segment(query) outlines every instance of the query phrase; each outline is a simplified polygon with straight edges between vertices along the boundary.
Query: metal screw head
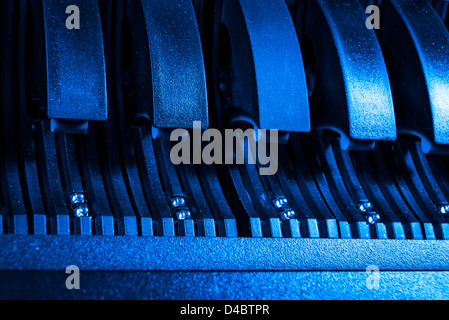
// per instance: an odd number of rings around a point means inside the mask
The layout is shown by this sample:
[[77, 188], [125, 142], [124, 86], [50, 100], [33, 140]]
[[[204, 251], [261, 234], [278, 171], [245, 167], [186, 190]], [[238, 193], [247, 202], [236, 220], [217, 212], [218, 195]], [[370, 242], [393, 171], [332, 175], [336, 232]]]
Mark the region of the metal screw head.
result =
[[275, 207], [276, 208], [283, 208], [287, 206], [288, 202], [287, 198], [283, 197], [280, 197], [273, 200], [273, 204]]
[[365, 213], [373, 209], [373, 206], [371, 202], [369, 201], [360, 201], [357, 205], [358, 210], [362, 213]]
[[445, 215], [449, 214], [449, 204], [445, 203], [443, 203], [438, 206], [438, 212], [443, 215]]
[[181, 210], [175, 213], [175, 215], [177, 220], [179, 221], [188, 220], [186, 219], [191, 219], [191, 212], [188, 210]]
[[177, 196], [172, 198], [171, 197], [170, 205], [174, 208], [176, 208], [187, 205], [186, 204], [186, 201], [184, 197]]
[[89, 215], [89, 209], [87, 205], [85, 204], [83, 204], [77, 207], [73, 210], [75, 216], [79, 218], [84, 217], [88, 217]]
[[74, 193], [70, 195], [70, 198], [71, 204], [75, 205], [77, 204], [81, 204], [85, 202], [85, 195], [82, 193]]
[[286, 209], [288, 210], [284, 210], [279, 213], [281, 219], [283, 220], [287, 220], [294, 219], [295, 217], [295, 211], [290, 209]]
[[380, 215], [376, 212], [370, 212], [366, 217], [366, 221], [370, 224], [374, 224], [380, 221], [381, 219]]

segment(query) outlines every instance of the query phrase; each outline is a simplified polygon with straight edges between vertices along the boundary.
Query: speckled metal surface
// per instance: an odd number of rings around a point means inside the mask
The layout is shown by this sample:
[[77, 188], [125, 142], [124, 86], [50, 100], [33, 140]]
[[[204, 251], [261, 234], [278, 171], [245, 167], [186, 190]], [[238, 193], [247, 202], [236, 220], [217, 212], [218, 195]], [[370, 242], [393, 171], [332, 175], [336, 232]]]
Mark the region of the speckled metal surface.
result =
[[88, 0], [76, 1], [82, 16], [80, 29], [67, 29], [65, 21], [70, 16], [65, 13], [67, 7], [74, 4], [70, 1], [52, 0], [44, 0], [43, 5], [45, 28], [47, 67], [47, 113], [50, 118], [76, 120], [107, 120], [107, 91], [102, 31], [98, 6], [97, 2]]
[[35, 236], [1, 235], [0, 240], [0, 270], [64, 270], [69, 265], [74, 264], [84, 270], [166, 270], [230, 270], [253, 271], [276, 270], [280, 271], [309, 270], [333, 271], [338, 270], [364, 271], [370, 265], [376, 265], [382, 270], [432, 270], [449, 270], [449, 241], [335, 239], [317, 239], [223, 238], [131, 237], [116, 236], [108, 237], [58, 236]]
[[153, 123], [155, 127], [170, 128], [193, 128], [193, 121], [201, 121], [203, 129], [208, 127], [208, 111], [205, 69], [198, 27], [192, 2], [188, 0], [171, 0], [167, 1], [151, 0], [143, 0], [142, 5], [146, 22], [151, 63], [153, 94]]

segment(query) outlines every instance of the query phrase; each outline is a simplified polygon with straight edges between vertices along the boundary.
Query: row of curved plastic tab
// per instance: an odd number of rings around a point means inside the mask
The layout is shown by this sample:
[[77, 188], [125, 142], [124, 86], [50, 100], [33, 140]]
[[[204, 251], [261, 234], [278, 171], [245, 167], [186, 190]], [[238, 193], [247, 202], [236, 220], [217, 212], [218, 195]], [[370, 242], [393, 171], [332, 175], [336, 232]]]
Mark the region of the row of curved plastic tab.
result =
[[[449, 208], [449, 171], [446, 153], [449, 140], [449, 34], [445, 25], [446, 1], [389, 0], [376, 3], [381, 9], [381, 30], [367, 29], [365, 8], [373, 2], [352, 0], [269, 0], [164, 1], [152, 0], [105, 1], [77, 0], [81, 23], [79, 30], [66, 26], [68, 0], [0, 0], [1, 134], [0, 172], [2, 181], [0, 231], [7, 233], [110, 235], [211, 236], [449, 239], [449, 224], [445, 221]], [[279, 169], [275, 176], [259, 176], [257, 165], [173, 165], [170, 159], [171, 143], [165, 137], [171, 128], [192, 128], [193, 121], [201, 121], [203, 128], [237, 127], [245, 123], [256, 128], [281, 130], [286, 138], [279, 146]]]

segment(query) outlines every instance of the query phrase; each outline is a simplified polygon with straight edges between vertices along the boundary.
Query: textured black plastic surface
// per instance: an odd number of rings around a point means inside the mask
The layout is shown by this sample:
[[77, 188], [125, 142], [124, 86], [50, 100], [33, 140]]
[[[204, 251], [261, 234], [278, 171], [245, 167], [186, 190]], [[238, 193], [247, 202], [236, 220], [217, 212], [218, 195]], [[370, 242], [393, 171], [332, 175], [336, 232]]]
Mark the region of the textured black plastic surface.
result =
[[146, 23], [151, 64], [153, 95], [153, 104], [154, 126], [165, 128], [193, 128], [193, 121], [201, 121], [203, 129], [208, 127], [208, 112], [205, 73], [201, 42], [193, 5], [189, 0], [178, 1], [174, 0], [165, 1], [151, 0], [143, 0], [142, 5]]
[[[230, 50], [229, 56], [222, 59], [229, 59], [230, 72], [224, 84], [229, 92], [229, 103], [262, 129], [275, 129], [283, 131], [306, 132], [310, 131], [310, 120], [307, 87], [301, 53], [293, 23], [289, 14], [287, 6], [282, 0], [264, 1], [231, 0], [223, 2], [222, 24], [226, 29], [229, 43], [224, 45], [220, 54], [227, 55], [226, 50]], [[220, 35], [226, 40], [226, 34]]]
[[392, 61], [391, 71], [392, 87], [395, 93], [394, 100], [399, 132], [412, 134], [422, 139], [421, 147], [424, 152], [438, 152], [442, 145], [449, 145], [449, 83], [445, 80], [449, 75], [449, 34], [443, 22], [428, 1], [400, 0], [385, 1], [384, 22], [381, 37], [391, 53]]
[[355, 0], [341, 2], [329, 0], [319, 0], [317, 1], [307, 1], [305, 5], [304, 16], [298, 19], [297, 26], [309, 38], [315, 59], [315, 73], [316, 81], [311, 99], [312, 111], [312, 124], [315, 129], [326, 129], [335, 131], [341, 134], [341, 144], [344, 149], [360, 149], [371, 148], [372, 144], [356, 140], [396, 140], [395, 116], [388, 75], [380, 47], [377, 41], [374, 30], [368, 30], [365, 25], [366, 16], [364, 8]]
[[78, 29], [67, 29], [65, 22], [68, 17], [65, 9], [74, 3], [69, 1], [51, 0], [43, 0], [43, 6], [46, 46], [47, 68], [47, 109], [48, 117], [57, 119], [80, 120], [106, 120], [107, 116], [106, 80], [103, 42], [98, 5], [95, 1], [83, 0], [76, 2], [82, 15], [82, 26]]

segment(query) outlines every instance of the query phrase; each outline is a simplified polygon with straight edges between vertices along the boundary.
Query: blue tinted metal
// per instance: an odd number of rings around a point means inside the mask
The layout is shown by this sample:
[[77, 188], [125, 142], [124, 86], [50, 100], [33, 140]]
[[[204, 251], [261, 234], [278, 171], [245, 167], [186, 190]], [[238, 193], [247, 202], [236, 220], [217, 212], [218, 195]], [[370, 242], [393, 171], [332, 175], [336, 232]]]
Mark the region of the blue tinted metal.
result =
[[[0, 1], [0, 298], [109, 298], [246, 299], [447, 298], [449, 278], [449, 155], [424, 155], [417, 142], [402, 136], [394, 143], [373, 141], [394, 139], [396, 134], [389, 79], [401, 130], [427, 138], [429, 148], [433, 146], [433, 131], [445, 124], [446, 84], [446, 30], [427, 4], [419, 1], [381, 2], [384, 25], [377, 35], [389, 41], [382, 54], [372, 30], [366, 30], [364, 8], [349, 0], [286, 0], [301, 39], [302, 54], [284, 1], [217, 0], [171, 1], [99, 0], [80, 0], [81, 30], [66, 30], [77, 35], [74, 40], [65, 34], [66, 4], [45, 0], [46, 30], [42, 25], [42, 0]], [[251, 125], [293, 131], [309, 130], [308, 94], [315, 128], [340, 132], [342, 140], [319, 133], [288, 132], [289, 142], [278, 144], [279, 159], [277, 175], [260, 177], [254, 165], [173, 166], [170, 159], [170, 143], [150, 136], [167, 137], [171, 125], [190, 127], [193, 120], [207, 121], [205, 68], [215, 104], [210, 107], [216, 122], [234, 120], [252, 121]], [[54, 134], [50, 131], [86, 132], [88, 120], [68, 117], [48, 120], [41, 105], [46, 106], [46, 75], [53, 98], [67, 92], [86, 102], [86, 113], [94, 111], [87, 98], [93, 94], [105, 99], [104, 66], [101, 43], [89, 42], [103, 38], [98, 24], [94, 33], [83, 34], [85, 23], [97, 22], [100, 14], [104, 34], [108, 83], [112, 89], [109, 122], [91, 124], [89, 135]], [[81, 271], [81, 290], [68, 290], [66, 267], [75, 264]], [[370, 291], [367, 284], [370, 266], [379, 270], [380, 287]], [[61, 100], [51, 100], [53, 111], [72, 110]], [[98, 75], [99, 91], [91, 91], [85, 82]], [[204, 69], [197, 21], [200, 21], [206, 62]], [[47, 37], [48, 70], [45, 66], [44, 31]], [[339, 143], [346, 149], [376, 147], [369, 151], [343, 151]], [[69, 78], [70, 69], [86, 79]], [[73, 60], [79, 53], [86, 61]]]

